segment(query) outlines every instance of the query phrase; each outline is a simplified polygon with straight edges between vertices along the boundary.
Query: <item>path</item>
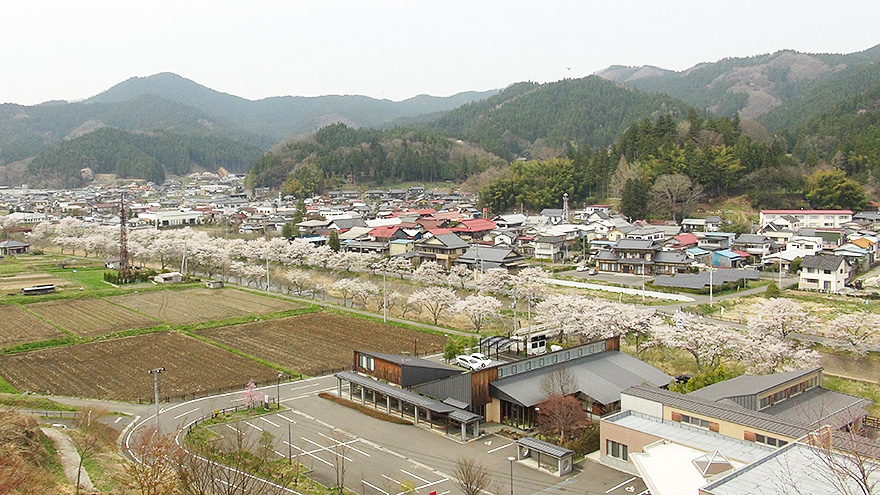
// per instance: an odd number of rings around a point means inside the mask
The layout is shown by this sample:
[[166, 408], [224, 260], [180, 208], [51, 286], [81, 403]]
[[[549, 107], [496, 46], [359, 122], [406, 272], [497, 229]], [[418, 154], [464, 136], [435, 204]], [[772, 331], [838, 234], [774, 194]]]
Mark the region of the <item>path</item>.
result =
[[632, 295], [643, 295], [647, 297], [674, 301], [687, 302], [692, 302], [696, 300], [692, 297], [687, 295], [646, 290], [644, 291], [640, 289], [625, 287], [621, 287], [598, 284], [579, 282], [556, 279], [541, 279], [545, 283], [568, 287], [580, 288]]
[[[80, 456], [69, 437], [64, 433], [54, 428], [46, 427], [40, 428], [48, 437], [52, 439], [56, 446], [60, 461], [63, 466], [65, 475], [75, 487], [77, 481], [77, 473], [80, 462]], [[80, 480], [79, 484], [81, 488], [87, 491], [94, 491], [95, 489], [84, 466], [80, 471]]]

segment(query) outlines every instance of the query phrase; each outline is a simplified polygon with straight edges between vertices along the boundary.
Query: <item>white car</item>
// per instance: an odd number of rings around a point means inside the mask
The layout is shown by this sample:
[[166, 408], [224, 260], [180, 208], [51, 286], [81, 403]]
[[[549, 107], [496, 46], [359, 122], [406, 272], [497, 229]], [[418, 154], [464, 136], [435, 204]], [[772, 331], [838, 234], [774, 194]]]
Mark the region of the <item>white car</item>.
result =
[[456, 357], [456, 365], [475, 371], [483, 368], [484, 366], [483, 362], [469, 355], [460, 355]]
[[470, 356], [475, 359], [479, 360], [482, 364], [483, 369], [484, 368], [490, 366], [492, 362], [492, 360], [484, 354], [480, 353], [472, 353]]

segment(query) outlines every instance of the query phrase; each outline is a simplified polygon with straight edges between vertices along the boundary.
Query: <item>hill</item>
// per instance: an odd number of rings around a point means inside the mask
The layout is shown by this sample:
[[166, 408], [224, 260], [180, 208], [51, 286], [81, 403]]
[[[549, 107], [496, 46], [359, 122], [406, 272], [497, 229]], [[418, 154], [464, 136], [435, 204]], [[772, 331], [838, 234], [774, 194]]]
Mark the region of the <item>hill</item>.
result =
[[474, 143], [499, 156], [509, 159], [518, 156], [533, 157], [541, 147], [548, 146], [562, 150], [571, 144], [583, 147], [605, 147], [611, 145], [621, 132], [634, 122], [644, 118], [670, 114], [683, 117], [687, 112], [687, 104], [666, 96], [636, 90], [593, 76], [580, 79], [570, 79], [544, 84], [526, 82], [512, 85], [495, 95], [484, 100], [468, 104], [447, 113], [425, 126], [431, 129], [447, 133]]
[[731, 116], [738, 111], [742, 118], [757, 118], [778, 107], [809, 94], [815, 83], [823, 81], [846, 80], [859, 68], [880, 61], [880, 45], [864, 51], [850, 54], [809, 54], [788, 50], [752, 57], [728, 58], [712, 63], [702, 63], [681, 72], [665, 70], [650, 66], [638, 67], [613, 66], [597, 73], [600, 77], [642, 90], [664, 93], [680, 99], [700, 109], [706, 109], [720, 115]]
[[353, 127], [377, 127], [397, 119], [450, 110], [466, 103], [493, 95], [498, 91], [460, 93], [449, 97], [437, 97], [421, 95], [399, 102], [376, 99], [364, 96], [343, 96], [337, 95], [313, 97], [280, 96], [253, 101], [214, 90], [172, 73], [162, 73], [151, 76], [131, 78], [84, 102], [89, 103], [114, 103], [126, 101], [143, 95], [152, 94], [198, 109], [206, 113], [235, 122], [249, 132], [267, 137], [274, 142], [279, 142], [291, 136], [314, 131], [331, 123], [342, 122]]

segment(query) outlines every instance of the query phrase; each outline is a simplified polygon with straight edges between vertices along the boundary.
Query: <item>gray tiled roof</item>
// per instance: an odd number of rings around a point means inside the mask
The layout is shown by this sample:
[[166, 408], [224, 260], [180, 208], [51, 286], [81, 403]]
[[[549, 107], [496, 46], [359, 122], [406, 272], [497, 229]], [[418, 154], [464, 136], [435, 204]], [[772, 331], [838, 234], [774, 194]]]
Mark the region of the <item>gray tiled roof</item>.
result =
[[741, 407], [720, 403], [694, 396], [681, 394], [657, 388], [638, 385], [625, 390], [624, 394], [664, 404], [664, 405], [712, 418], [754, 428], [760, 430], [785, 436], [789, 438], [799, 438], [809, 431], [808, 425], [788, 418], [778, 418], [765, 413], [747, 410]]
[[650, 250], [655, 250], [659, 248], [655, 241], [651, 240], [627, 239], [620, 239], [614, 246], [615, 249], [627, 249]]
[[866, 414], [864, 409], [873, 403], [869, 400], [817, 387], [807, 391], [780, 402], [761, 411], [776, 417], [786, 418], [809, 424], [814, 428], [826, 424], [839, 428]]
[[831, 255], [808, 255], [803, 258], [801, 266], [804, 268], [811, 268], [834, 271], [840, 267], [841, 263], [846, 261], [843, 257]]
[[574, 452], [572, 450], [530, 437], [524, 437], [517, 440], [517, 444], [522, 446], [551, 456], [557, 458], [562, 458], [566, 456], [573, 455]]
[[469, 244], [456, 235], [457, 234], [450, 233], [446, 234], [440, 234], [433, 236], [444, 244], [448, 248], [453, 249], [465, 247], [469, 246]]
[[743, 375], [716, 383], [692, 392], [687, 395], [715, 401], [727, 398], [759, 394], [798, 378], [813, 373], [821, 368], [809, 369], [763, 375]]

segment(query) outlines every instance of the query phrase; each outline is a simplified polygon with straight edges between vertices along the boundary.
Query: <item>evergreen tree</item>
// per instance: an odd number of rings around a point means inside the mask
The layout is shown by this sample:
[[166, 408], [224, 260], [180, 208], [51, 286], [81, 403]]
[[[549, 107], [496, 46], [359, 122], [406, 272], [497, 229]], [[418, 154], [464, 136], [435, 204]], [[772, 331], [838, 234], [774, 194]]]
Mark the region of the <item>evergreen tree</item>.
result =
[[340, 240], [339, 239], [338, 233], [335, 229], [331, 231], [328, 243], [329, 247], [335, 252], [339, 252], [341, 248]]
[[620, 211], [627, 217], [634, 220], [639, 219], [645, 219], [647, 215], [647, 209], [649, 197], [650, 187], [646, 180], [638, 178], [628, 179], [621, 193]]

